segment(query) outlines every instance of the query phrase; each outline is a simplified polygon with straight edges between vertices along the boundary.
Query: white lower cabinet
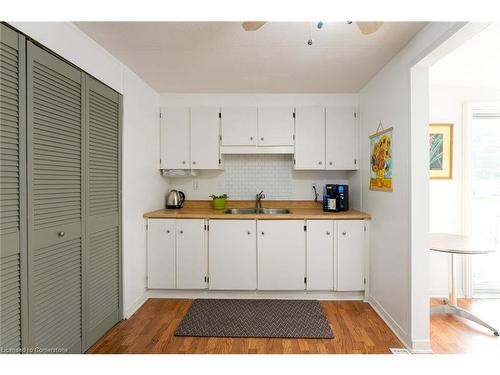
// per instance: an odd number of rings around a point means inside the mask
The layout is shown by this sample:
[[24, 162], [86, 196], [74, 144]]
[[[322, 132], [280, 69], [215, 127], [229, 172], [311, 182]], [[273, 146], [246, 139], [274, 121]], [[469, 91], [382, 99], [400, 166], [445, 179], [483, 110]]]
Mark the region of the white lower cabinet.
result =
[[258, 276], [258, 290], [305, 290], [305, 267], [306, 249], [304, 225], [304, 220], [262, 220], [257, 222]]
[[365, 290], [365, 220], [359, 220], [233, 220], [210, 220], [208, 232], [205, 219], [149, 219], [147, 237], [148, 289], [205, 289], [208, 283], [210, 290], [263, 290], [360, 291]]
[[307, 290], [328, 290], [332, 291], [334, 288], [334, 226], [335, 222], [331, 220], [307, 220], [307, 230], [306, 234], [307, 240]]
[[365, 224], [363, 220], [340, 220], [336, 222], [336, 248], [334, 264], [335, 264], [335, 291], [360, 291], [365, 289], [364, 256], [365, 249], [364, 242], [364, 226]]
[[257, 287], [257, 260], [256, 237], [256, 220], [210, 220], [209, 241], [209, 289], [216, 290], [255, 290]]
[[175, 230], [176, 220], [172, 219], [148, 219], [147, 244], [147, 270], [148, 274], [147, 283], [149, 289], [174, 289], [176, 286], [176, 267], [175, 263], [176, 251]]
[[176, 221], [176, 259], [177, 289], [202, 289], [206, 288], [207, 265], [207, 256], [205, 242], [205, 220], [201, 219], [184, 219]]

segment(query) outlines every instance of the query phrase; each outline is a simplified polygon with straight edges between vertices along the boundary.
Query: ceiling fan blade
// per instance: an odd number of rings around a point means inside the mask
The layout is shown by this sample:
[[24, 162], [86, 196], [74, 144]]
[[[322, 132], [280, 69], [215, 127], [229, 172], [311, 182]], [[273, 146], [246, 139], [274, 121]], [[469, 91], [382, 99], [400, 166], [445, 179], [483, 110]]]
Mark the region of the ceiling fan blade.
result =
[[359, 29], [363, 35], [368, 35], [374, 33], [380, 29], [384, 22], [356, 22], [357, 25]]
[[245, 31], [255, 31], [261, 28], [267, 22], [257, 21], [250, 21], [248, 22], [244, 22], [243, 21], [242, 26]]

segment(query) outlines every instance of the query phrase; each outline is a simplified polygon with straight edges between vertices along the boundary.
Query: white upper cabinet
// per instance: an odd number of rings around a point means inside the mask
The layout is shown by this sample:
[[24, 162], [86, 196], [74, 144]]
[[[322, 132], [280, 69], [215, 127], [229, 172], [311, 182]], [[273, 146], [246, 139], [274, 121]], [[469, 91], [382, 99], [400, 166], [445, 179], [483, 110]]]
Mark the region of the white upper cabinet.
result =
[[191, 169], [201, 169], [205, 170], [214, 169], [219, 169], [220, 166], [219, 161], [219, 115], [220, 111], [219, 108], [211, 108], [193, 107], [191, 110], [191, 128], [190, 147], [191, 153], [190, 157], [191, 163]]
[[222, 140], [221, 144], [224, 146], [257, 146], [258, 129], [258, 111], [256, 107], [228, 107], [221, 110], [221, 130]]
[[257, 245], [258, 253], [257, 257], [258, 269], [258, 290], [305, 290], [306, 254], [305, 232], [303, 228], [304, 224], [304, 220], [257, 220]]
[[161, 169], [190, 169], [190, 112], [189, 108], [167, 108], [161, 111]]
[[288, 107], [282, 107], [267, 108], [258, 108], [259, 119], [258, 124], [258, 146], [293, 146], [294, 142], [293, 138], [294, 134], [294, 108]]
[[308, 220], [307, 223], [306, 241], [307, 245], [307, 290], [328, 290], [332, 291], [334, 286], [334, 221], [330, 220]]
[[335, 274], [336, 278], [335, 287], [335, 291], [361, 291], [365, 289], [364, 282], [364, 262], [365, 258], [364, 254], [365, 250], [364, 231], [364, 220], [340, 220], [336, 222], [336, 239]]
[[298, 107], [295, 112], [295, 152], [294, 169], [301, 169], [312, 170], [319, 169], [325, 169], [325, 108], [321, 107]]
[[356, 108], [343, 107], [333, 108], [326, 108], [326, 169], [335, 170], [355, 170], [359, 169], [358, 156], [357, 123], [355, 115]]

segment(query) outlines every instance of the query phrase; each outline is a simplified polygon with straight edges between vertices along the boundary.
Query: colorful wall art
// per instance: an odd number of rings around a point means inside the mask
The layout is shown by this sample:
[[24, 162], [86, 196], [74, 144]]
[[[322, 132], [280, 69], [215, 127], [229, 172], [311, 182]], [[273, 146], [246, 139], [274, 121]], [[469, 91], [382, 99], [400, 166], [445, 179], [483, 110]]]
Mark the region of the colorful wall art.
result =
[[370, 153], [371, 157], [370, 164], [370, 190], [386, 191], [389, 192], [393, 190], [392, 169], [392, 141], [393, 127], [386, 129], [384, 129], [370, 136]]

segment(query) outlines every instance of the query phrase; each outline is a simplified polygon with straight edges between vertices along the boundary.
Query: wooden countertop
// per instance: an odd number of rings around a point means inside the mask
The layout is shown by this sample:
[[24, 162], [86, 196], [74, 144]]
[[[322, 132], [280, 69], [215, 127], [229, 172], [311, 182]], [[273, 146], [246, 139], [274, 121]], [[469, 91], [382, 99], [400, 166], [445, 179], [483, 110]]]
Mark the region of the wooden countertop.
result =
[[[225, 214], [224, 211], [214, 210], [211, 206], [211, 200], [191, 200], [184, 202], [184, 208], [178, 209], [162, 209], [145, 213], [143, 218], [164, 218], [187, 219], [257, 219], [261, 220], [278, 219], [284, 220], [299, 219], [347, 220], [352, 220], [371, 219], [369, 214], [355, 210], [351, 210], [342, 212], [325, 212], [323, 211], [321, 202], [307, 201], [280, 201], [262, 200], [262, 208], [287, 208], [291, 210], [291, 214]], [[251, 208], [255, 207], [255, 201], [229, 200], [226, 203], [226, 208]]]

